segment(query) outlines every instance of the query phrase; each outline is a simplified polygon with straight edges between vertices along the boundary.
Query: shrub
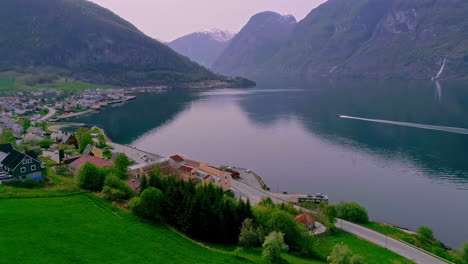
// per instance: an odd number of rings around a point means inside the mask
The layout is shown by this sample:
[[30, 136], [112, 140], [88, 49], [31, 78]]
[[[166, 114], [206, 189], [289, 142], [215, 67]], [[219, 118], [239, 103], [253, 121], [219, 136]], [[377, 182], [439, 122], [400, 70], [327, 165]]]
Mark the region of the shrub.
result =
[[254, 227], [252, 219], [245, 219], [242, 225], [241, 231], [239, 237], [239, 245], [245, 248], [249, 248], [257, 246], [259, 243], [259, 238], [260, 232], [259, 234], [259, 229]]
[[46, 138], [39, 142], [39, 146], [42, 148], [50, 148], [50, 145], [51, 147], [54, 143], [54, 141], [50, 139]]
[[347, 246], [342, 244], [337, 244], [339, 245], [334, 246], [330, 255], [327, 259], [329, 264], [360, 264], [365, 263], [362, 261], [364, 261], [362, 257], [354, 254], [353, 253]]
[[78, 170], [77, 175], [78, 182], [78, 186], [83, 189], [93, 191], [101, 191], [103, 187], [105, 178], [105, 175], [102, 170], [93, 164], [88, 162], [87, 162]]
[[263, 260], [269, 263], [277, 263], [282, 261], [281, 254], [286, 251], [288, 250], [288, 246], [285, 244], [284, 240], [284, 236], [282, 233], [278, 232], [272, 232], [265, 238], [265, 242], [263, 244], [263, 249], [262, 256]]
[[270, 215], [269, 219], [266, 226], [268, 231], [277, 231], [283, 233], [285, 242], [295, 251], [301, 251], [302, 248], [300, 238], [304, 237], [307, 233], [304, 227], [298, 224], [292, 215], [291, 215], [286, 212], [278, 210], [274, 210]]
[[258, 203], [258, 205], [263, 207], [266, 208], [274, 208], [275, 206], [273, 200], [269, 197], [265, 198], [263, 200]]
[[337, 217], [353, 222], [360, 223], [367, 223], [369, 220], [367, 211], [365, 208], [354, 202], [340, 202], [336, 207]]
[[41, 182], [36, 180], [28, 179], [27, 179], [22, 182], [21, 181], [20, 187], [27, 188], [38, 188], [41, 184]]
[[418, 232], [418, 237], [422, 243], [424, 243], [432, 241], [434, 239], [433, 234], [433, 230], [428, 227], [427, 227], [421, 226], [423, 227], [419, 227]]
[[115, 201], [118, 200], [127, 200], [133, 197], [134, 196], [134, 192], [132, 188], [127, 184], [116, 176], [112, 174], [109, 174], [106, 178], [105, 182], [104, 183], [103, 193], [110, 199]]
[[468, 262], [468, 243], [464, 243], [461, 250], [461, 257], [463, 261]]
[[163, 193], [160, 190], [153, 187], [150, 187], [143, 191], [138, 202], [133, 201], [132, 208], [133, 212], [137, 215], [146, 219], [158, 221], [162, 220], [162, 204], [164, 197]]
[[337, 210], [335, 205], [325, 205], [322, 209], [323, 214], [325, 215], [330, 223], [334, 223], [337, 216]]

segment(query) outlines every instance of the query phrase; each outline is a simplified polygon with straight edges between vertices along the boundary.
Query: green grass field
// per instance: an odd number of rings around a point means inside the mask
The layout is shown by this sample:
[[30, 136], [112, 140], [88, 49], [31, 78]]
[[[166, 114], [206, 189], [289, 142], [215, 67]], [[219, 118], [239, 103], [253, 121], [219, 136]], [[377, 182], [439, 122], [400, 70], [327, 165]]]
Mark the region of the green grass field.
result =
[[210, 250], [200, 246], [184, 238], [165, 226], [152, 225], [142, 222], [130, 214], [110, 205], [107, 201], [92, 194], [83, 194], [74, 196], [51, 198], [21, 199], [0, 199], [0, 263], [119, 263], [175, 263], [179, 264], [190, 263], [249, 263], [230, 255]]
[[319, 236], [319, 240], [318, 251], [322, 258], [326, 259], [326, 258], [330, 253], [333, 247], [337, 244], [344, 244], [348, 246], [350, 250], [359, 255], [363, 257], [365, 261], [364, 263], [373, 264], [414, 264], [413, 262], [402, 257], [388, 250], [368, 242], [357, 237], [351, 234], [344, 232], [340, 231], [335, 234], [326, 236]]
[[2, 78], [4, 79], [0, 79], [0, 90], [4, 90], [13, 89], [15, 84], [15, 83], [14, 79], [10, 78]]
[[57, 175], [52, 169], [48, 168], [47, 173], [51, 181], [38, 188], [23, 188], [8, 186], [0, 184], [0, 199], [5, 198], [25, 198], [46, 197], [50, 197], [70, 195], [84, 192], [80, 189], [77, 186], [74, 178], [65, 176]]

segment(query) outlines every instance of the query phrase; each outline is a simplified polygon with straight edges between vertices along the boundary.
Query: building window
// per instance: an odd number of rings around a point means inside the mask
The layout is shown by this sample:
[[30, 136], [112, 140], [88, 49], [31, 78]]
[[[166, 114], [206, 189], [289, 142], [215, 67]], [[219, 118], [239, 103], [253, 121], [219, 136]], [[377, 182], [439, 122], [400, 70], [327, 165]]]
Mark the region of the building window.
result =
[[25, 158], [22, 162], [22, 164], [27, 164], [27, 160]]
[[31, 165], [31, 170], [34, 171], [36, 170], [36, 165]]
[[21, 167], [20, 170], [21, 173], [26, 173], [26, 168], [25, 167]]

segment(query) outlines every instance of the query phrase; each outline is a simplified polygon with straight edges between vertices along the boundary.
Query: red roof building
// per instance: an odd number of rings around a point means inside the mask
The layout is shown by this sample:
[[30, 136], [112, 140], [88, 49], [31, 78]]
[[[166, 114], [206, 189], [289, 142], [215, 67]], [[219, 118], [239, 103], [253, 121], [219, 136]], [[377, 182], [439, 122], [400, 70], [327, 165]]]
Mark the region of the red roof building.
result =
[[304, 213], [303, 214], [297, 215], [295, 218], [296, 221], [300, 224], [309, 229], [312, 228], [315, 223], [315, 220], [310, 214]]
[[70, 163], [68, 165], [72, 171], [76, 171], [80, 168], [86, 163], [88, 162], [93, 164], [99, 167], [106, 167], [113, 166], [113, 164], [111, 161], [103, 159], [98, 157], [92, 156], [80, 156], [78, 157], [71, 157], [75, 159]]

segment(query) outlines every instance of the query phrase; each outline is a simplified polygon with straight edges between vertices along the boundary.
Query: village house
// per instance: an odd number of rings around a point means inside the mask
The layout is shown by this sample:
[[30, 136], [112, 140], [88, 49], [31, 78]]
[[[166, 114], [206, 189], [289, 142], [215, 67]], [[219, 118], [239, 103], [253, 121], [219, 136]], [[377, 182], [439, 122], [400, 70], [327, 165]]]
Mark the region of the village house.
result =
[[209, 164], [204, 162], [193, 160], [184, 156], [180, 155], [175, 155], [170, 157], [170, 161], [171, 165], [175, 170], [180, 178], [186, 181], [191, 180], [200, 183], [211, 183], [215, 185], [220, 186], [224, 191], [231, 190], [231, 185], [232, 177], [230, 173], [209, 165]]
[[82, 166], [88, 162], [102, 168], [103, 167], [109, 167], [114, 165], [111, 161], [103, 159], [98, 157], [92, 156], [85, 156], [79, 155], [77, 156], [70, 157], [64, 160], [64, 164], [66, 164], [71, 172], [75, 172], [79, 170]]
[[315, 220], [310, 214], [304, 213], [303, 214], [297, 215], [295, 218], [295, 219], [299, 224], [304, 226], [307, 230], [312, 231], [315, 227]]
[[72, 133], [65, 132], [59, 131], [61, 132], [55, 132], [51, 134], [50, 138], [56, 142], [56, 144], [64, 144], [68, 145], [73, 146], [76, 148], [78, 148], [78, 141], [74, 134]]
[[82, 154], [82, 155], [87, 156], [93, 156], [101, 158], [103, 158], [103, 150], [95, 146], [88, 144], [86, 148], [84, 150]]
[[45, 164], [40, 161], [37, 156], [32, 153], [26, 153], [20, 152], [15, 149], [12, 144], [0, 144], [0, 161], [1, 169], [6, 173], [12, 175], [14, 179], [19, 180], [31, 179], [38, 180], [42, 179], [43, 175], [43, 169], [45, 168]]

